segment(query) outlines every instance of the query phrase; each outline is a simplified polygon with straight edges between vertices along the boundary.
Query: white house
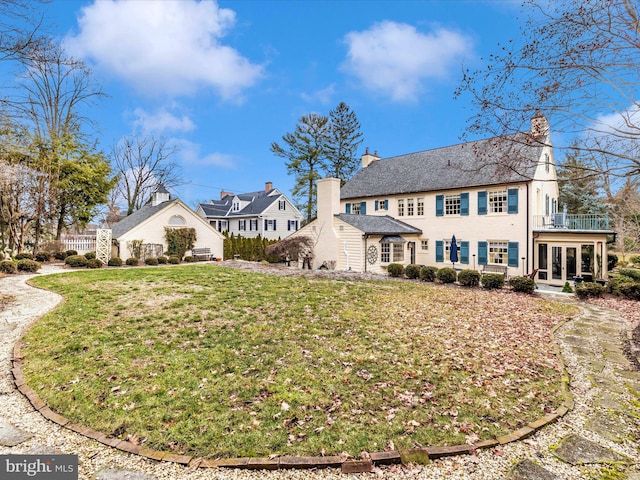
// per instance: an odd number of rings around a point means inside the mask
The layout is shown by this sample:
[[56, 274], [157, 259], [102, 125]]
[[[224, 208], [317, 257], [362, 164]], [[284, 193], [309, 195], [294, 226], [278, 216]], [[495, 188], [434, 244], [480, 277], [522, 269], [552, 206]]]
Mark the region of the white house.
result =
[[273, 187], [272, 182], [265, 182], [265, 190], [235, 195], [229, 192], [221, 192], [220, 200], [211, 200], [210, 203], [200, 204], [196, 210], [199, 215], [204, 218], [219, 231], [242, 236], [246, 238], [253, 238], [259, 235], [263, 238], [275, 240], [285, 238], [299, 229], [303, 216], [291, 201], [277, 189]]
[[[223, 248], [224, 236], [214, 228], [179, 199], [171, 199], [168, 191], [160, 185], [152, 197], [151, 202], [111, 226], [114, 243], [112, 255], [125, 259], [133, 256], [131, 249], [134, 241], [142, 241], [142, 257], [155, 257], [166, 254], [168, 245], [165, 237], [166, 229], [177, 228], [195, 228], [196, 238], [194, 248], [209, 248], [212, 257], [223, 258]], [[187, 251], [187, 256], [191, 253]]]
[[450, 259], [451, 240], [455, 235], [458, 257], [455, 267], [505, 273], [510, 276], [528, 274], [537, 269], [537, 282], [560, 285], [577, 277], [588, 279], [606, 278], [607, 270], [606, 242], [614, 232], [609, 229], [607, 216], [596, 215], [569, 215], [559, 210], [556, 172], [546, 117], [539, 115], [532, 119], [532, 130], [503, 139], [491, 139], [467, 143], [384, 159], [367, 152], [362, 156], [362, 169], [340, 189], [338, 179], [323, 179], [318, 182], [318, 218], [294, 234], [309, 236], [314, 240], [314, 266], [325, 264], [343, 270], [382, 272], [389, 263], [452, 266]]

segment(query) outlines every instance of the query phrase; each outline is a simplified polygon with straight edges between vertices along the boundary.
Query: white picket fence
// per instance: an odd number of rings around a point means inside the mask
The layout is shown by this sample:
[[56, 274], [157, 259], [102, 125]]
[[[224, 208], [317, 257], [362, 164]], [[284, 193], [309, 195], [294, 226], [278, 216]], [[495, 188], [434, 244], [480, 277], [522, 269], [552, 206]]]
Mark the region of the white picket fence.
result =
[[62, 239], [63, 244], [65, 250], [74, 250], [78, 252], [78, 254], [84, 254], [88, 252], [96, 252], [96, 235], [65, 235]]

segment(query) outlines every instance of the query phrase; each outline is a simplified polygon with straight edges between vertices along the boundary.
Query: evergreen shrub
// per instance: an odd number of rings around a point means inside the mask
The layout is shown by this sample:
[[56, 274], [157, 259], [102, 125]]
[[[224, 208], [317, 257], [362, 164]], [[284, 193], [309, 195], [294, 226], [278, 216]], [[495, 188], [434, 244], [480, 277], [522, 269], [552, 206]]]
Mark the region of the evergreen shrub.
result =
[[436, 275], [438, 270], [438, 268], [434, 266], [426, 266], [421, 268], [420, 273], [420, 279], [424, 281], [432, 282], [436, 279]]
[[453, 268], [445, 267], [439, 269], [436, 274], [436, 277], [441, 283], [446, 284], [454, 283], [457, 278], [457, 273]]
[[116, 267], [122, 266], [123, 262], [121, 258], [117, 257], [113, 257], [109, 259], [107, 263], [108, 266], [118, 266]]
[[95, 259], [96, 257], [96, 252], [88, 252], [84, 254], [85, 258], [87, 258], [87, 260]]
[[478, 271], [470, 269], [466, 269], [468, 270], [463, 270], [458, 273], [458, 281], [462, 286], [469, 287], [475, 287], [479, 286], [480, 282], [481, 275]]
[[158, 258], [153, 257], [149, 257], [144, 259], [144, 261], [146, 265], [152, 266], [156, 266], [160, 263], [159, 262]]
[[180, 258], [177, 256], [173, 255], [168, 258], [168, 263], [171, 264], [179, 264], [180, 262]]
[[158, 264], [167, 264], [168, 262], [168, 257], [164, 256], [161, 256], [157, 258], [158, 262]]
[[504, 287], [505, 283], [505, 279], [503, 274], [488, 273], [481, 276], [481, 281], [483, 288], [488, 289], [500, 289]]
[[387, 266], [387, 271], [390, 277], [400, 277], [403, 275], [404, 271], [404, 266], [401, 264], [396, 263], [392, 263]]
[[19, 253], [14, 256], [15, 260], [21, 260], [26, 259], [33, 260], [34, 258], [33, 254], [29, 252], [21, 252]]
[[35, 256], [35, 260], [42, 263], [45, 262], [49, 262], [50, 260], [50, 254], [46, 252], [38, 252]]
[[91, 258], [87, 260], [87, 268], [95, 269], [102, 268], [104, 263], [100, 260], [96, 258]]
[[70, 255], [65, 258], [65, 264], [70, 266], [71, 267], [75, 268], [82, 267], [86, 267], [88, 262], [87, 258], [83, 255], [79, 255], [75, 254], [77, 255]]
[[597, 283], [593, 282], [582, 282], [575, 286], [575, 292], [578, 297], [583, 299], [593, 297], [601, 297], [605, 292], [605, 287]]
[[22, 259], [17, 262], [17, 271], [36, 273], [41, 267], [40, 263], [30, 259]]
[[17, 272], [17, 263], [11, 260], [3, 260], [5, 261], [0, 261], [0, 272], [6, 274], [13, 274]]
[[404, 273], [407, 278], [411, 279], [415, 279], [419, 278], [420, 272], [420, 266], [414, 264], [410, 264], [405, 267], [405, 269]]
[[124, 262], [129, 266], [138, 266], [139, 264], [139, 259], [134, 257], [130, 257]]
[[531, 294], [535, 291], [535, 281], [531, 278], [524, 276], [517, 276], [509, 278], [509, 283], [513, 291]]

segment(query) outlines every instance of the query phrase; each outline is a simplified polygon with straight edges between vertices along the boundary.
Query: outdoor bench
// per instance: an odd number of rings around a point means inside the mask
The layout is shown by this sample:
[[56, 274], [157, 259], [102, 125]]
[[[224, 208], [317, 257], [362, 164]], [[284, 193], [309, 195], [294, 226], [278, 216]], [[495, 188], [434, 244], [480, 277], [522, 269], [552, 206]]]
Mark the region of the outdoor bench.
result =
[[211, 249], [208, 247], [203, 247], [201, 248], [193, 248], [192, 251], [192, 255], [196, 261], [207, 261], [211, 260]]
[[508, 267], [504, 265], [488, 264], [489, 265], [484, 265], [481, 274], [490, 273], [503, 274], [506, 279], [507, 274], [507, 271]]

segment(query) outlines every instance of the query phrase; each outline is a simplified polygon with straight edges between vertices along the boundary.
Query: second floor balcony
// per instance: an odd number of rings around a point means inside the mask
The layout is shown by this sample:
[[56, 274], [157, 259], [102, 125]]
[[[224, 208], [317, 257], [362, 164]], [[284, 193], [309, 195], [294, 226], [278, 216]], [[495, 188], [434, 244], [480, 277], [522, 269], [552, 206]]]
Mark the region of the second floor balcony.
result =
[[557, 213], [549, 215], [533, 215], [533, 230], [556, 230], [561, 229], [570, 230], [593, 231], [611, 231], [611, 225], [608, 215], [592, 214], [578, 214]]

